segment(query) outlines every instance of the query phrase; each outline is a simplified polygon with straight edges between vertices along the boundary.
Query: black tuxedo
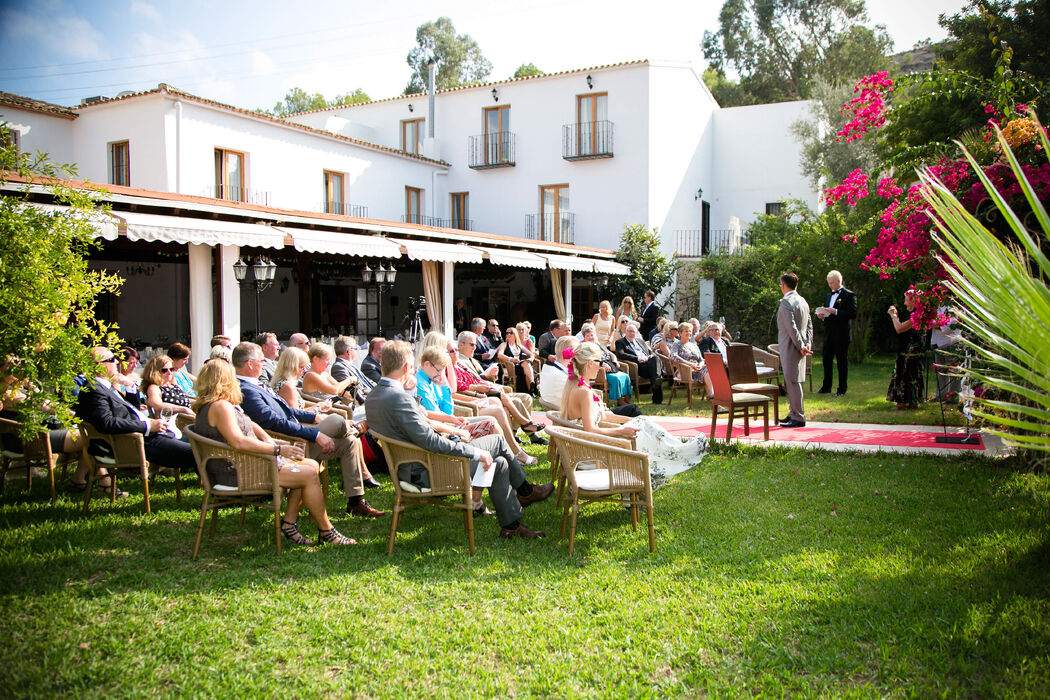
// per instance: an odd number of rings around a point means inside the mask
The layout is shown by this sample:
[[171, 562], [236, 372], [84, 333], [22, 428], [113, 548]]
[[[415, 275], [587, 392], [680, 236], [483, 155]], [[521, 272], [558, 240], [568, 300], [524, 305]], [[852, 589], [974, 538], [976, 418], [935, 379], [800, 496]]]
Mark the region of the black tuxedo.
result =
[[[79, 393], [75, 410], [77, 417], [93, 426], [103, 434], [139, 433], [144, 435], [144, 448], [147, 459], [154, 464], [186, 471], [196, 471], [196, 464], [190, 445], [167, 434], [149, 433], [147, 425], [128, 403], [111, 388], [97, 384], [92, 387], [86, 384]], [[89, 452], [99, 456], [108, 456], [108, 446], [101, 443], [89, 445]]]
[[[831, 392], [833, 365], [837, 359], [838, 365], [838, 393], [845, 393], [847, 389], [848, 366], [847, 353], [850, 342], [850, 323], [857, 315], [857, 297], [853, 291], [840, 287], [833, 308], [837, 309], [837, 314], [830, 314], [823, 319], [824, 329], [824, 337], [822, 362], [824, 374], [821, 392]], [[832, 292], [827, 295], [824, 306], [832, 308]]]
[[657, 319], [659, 317], [660, 311], [654, 300], [643, 309], [639, 329], [639, 336], [644, 339], [648, 339], [652, 332], [655, 328]]
[[[625, 338], [617, 339], [615, 346], [615, 354], [621, 360], [629, 361], [638, 364], [638, 375], [648, 378], [651, 384], [652, 398], [654, 404], [662, 404], [662, 374], [659, 359], [648, 349], [640, 338], [636, 337], [633, 345]], [[644, 360], [640, 360], [639, 351], [646, 356]]]

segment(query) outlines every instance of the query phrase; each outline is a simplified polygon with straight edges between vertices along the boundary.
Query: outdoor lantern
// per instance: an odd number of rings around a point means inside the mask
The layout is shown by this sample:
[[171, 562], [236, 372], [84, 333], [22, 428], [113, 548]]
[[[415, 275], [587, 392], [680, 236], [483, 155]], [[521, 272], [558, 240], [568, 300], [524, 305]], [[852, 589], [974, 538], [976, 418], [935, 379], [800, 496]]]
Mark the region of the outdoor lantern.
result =
[[600, 287], [604, 287], [608, 286], [609, 280], [608, 276], [603, 275], [597, 278], [597, 282]]
[[586, 82], [587, 84], [589, 89], [593, 89], [593, 79], [591, 75], [587, 75], [586, 78]]
[[698, 188], [698, 189], [695, 196], [694, 195], [694, 200], [698, 200], [702, 198], [703, 193], [703, 189], [702, 188]]
[[409, 103], [408, 105], [408, 109], [411, 113], [412, 112], [414, 111], [414, 107], [412, 103]]
[[498, 90], [494, 87], [491, 92], [492, 92], [492, 95], [495, 102], [498, 102]]
[[396, 276], [396, 270], [391, 263], [388, 268], [387, 273], [387, 282], [392, 285], [394, 284]]
[[268, 281], [273, 279], [273, 271], [270, 266], [271, 264], [264, 258], [261, 255], [255, 262], [252, 267], [256, 280], [262, 282]]
[[361, 273], [363, 282], [366, 284], [370, 284], [373, 279], [373, 270], [366, 264]]
[[233, 264], [233, 268], [235, 279], [239, 282], [244, 281], [248, 268], [248, 266], [241, 257]]

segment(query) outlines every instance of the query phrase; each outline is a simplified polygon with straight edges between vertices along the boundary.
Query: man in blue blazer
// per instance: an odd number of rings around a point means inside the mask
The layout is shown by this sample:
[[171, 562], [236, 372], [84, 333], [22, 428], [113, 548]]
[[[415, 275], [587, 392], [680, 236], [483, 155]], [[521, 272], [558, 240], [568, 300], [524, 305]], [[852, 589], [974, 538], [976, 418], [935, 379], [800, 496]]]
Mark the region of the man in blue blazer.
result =
[[363, 497], [364, 489], [361, 468], [360, 444], [356, 435], [347, 432], [346, 421], [340, 415], [313, 413], [292, 408], [270, 389], [259, 382], [264, 358], [261, 347], [253, 343], [243, 341], [233, 349], [231, 360], [239, 381], [242, 394], [241, 408], [257, 424], [265, 429], [304, 439], [310, 444], [309, 457], [317, 460], [339, 458], [341, 463], [344, 491], [348, 498], [347, 513], [367, 517], [381, 517], [385, 512], [372, 508]]

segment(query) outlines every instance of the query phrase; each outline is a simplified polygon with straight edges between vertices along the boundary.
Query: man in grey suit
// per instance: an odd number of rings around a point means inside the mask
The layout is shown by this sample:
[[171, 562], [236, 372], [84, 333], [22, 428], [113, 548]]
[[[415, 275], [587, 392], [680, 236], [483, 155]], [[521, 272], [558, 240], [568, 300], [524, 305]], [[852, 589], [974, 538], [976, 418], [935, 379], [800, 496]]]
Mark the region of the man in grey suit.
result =
[[798, 276], [789, 272], [780, 276], [780, 286], [783, 296], [777, 313], [778, 339], [780, 360], [789, 401], [789, 412], [786, 418], [780, 421], [781, 426], [790, 428], [806, 426], [803, 402], [802, 382], [805, 377], [805, 357], [811, 354], [812, 328], [808, 303], [796, 290], [798, 282]]
[[[523, 506], [548, 498], [554, 489], [553, 484], [533, 485], [526, 480], [524, 472], [502, 435], [490, 435], [465, 443], [449, 440], [433, 430], [406, 387], [414, 378], [414, 354], [411, 345], [402, 341], [387, 341], [381, 355], [382, 377], [366, 399], [365, 405], [368, 424], [373, 431], [381, 435], [411, 443], [430, 452], [470, 458], [472, 475], [478, 468], [495, 471], [489, 492], [501, 526], [500, 537], [531, 539], [544, 536], [545, 532], [528, 530], [520, 521]], [[401, 465], [395, 478], [422, 487], [429, 486], [428, 474], [422, 465]]]
[[333, 379], [340, 382], [352, 377], [356, 380], [355, 400], [359, 404], [363, 403], [368, 394], [376, 384], [370, 379], [355, 365], [354, 356], [356, 347], [353, 339], [347, 336], [339, 336], [334, 341], [333, 348], [336, 358], [329, 371]]

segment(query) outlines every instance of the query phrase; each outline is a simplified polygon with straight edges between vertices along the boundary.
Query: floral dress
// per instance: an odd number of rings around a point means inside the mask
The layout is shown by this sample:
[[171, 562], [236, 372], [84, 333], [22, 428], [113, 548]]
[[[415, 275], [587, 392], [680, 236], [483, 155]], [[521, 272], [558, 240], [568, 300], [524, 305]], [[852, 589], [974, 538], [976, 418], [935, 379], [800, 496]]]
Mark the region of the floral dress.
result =
[[922, 335], [913, 328], [898, 335], [898, 353], [887, 394], [887, 400], [899, 404], [915, 405], [924, 398], [925, 390], [923, 381], [925, 350]]

